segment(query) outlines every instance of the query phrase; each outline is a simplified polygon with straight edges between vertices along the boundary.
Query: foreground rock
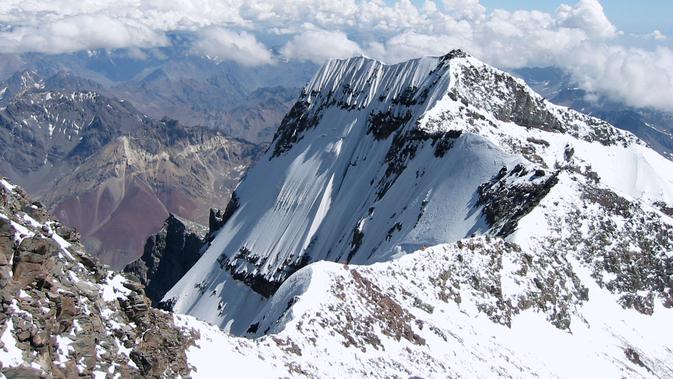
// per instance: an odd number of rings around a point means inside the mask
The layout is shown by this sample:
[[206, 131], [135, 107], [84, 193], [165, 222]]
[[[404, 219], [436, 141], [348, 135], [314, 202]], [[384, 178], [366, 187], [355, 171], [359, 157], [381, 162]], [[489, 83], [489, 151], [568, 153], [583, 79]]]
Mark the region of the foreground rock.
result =
[[101, 376], [117, 377], [160, 376], [172, 377], [189, 375], [190, 370], [185, 352], [199, 335], [195, 331], [176, 327], [170, 314], [152, 309], [141, 285], [104, 267], [84, 251], [76, 232], [43, 214], [38, 219], [34, 218], [36, 207], [21, 189], [1, 180], [0, 185], [0, 337], [0, 370], [6, 377], [46, 377], [63, 378]]

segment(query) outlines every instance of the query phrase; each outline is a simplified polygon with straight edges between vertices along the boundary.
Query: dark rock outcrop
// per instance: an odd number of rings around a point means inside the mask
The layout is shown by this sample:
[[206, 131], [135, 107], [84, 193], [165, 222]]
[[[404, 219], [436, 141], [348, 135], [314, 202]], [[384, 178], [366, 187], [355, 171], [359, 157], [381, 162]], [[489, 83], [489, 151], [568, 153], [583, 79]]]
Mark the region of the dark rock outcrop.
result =
[[210, 208], [209, 219], [209, 228], [207, 238], [210, 242], [214, 236], [216, 231], [226, 224], [231, 217], [240, 206], [238, 195], [234, 191], [231, 196], [226, 208], [223, 213], [220, 209], [214, 208]]
[[496, 236], [506, 237], [516, 230], [518, 221], [532, 210], [549, 192], [558, 182], [558, 173], [546, 174], [544, 170], [538, 168], [526, 167], [520, 163], [510, 171], [505, 167], [489, 182], [482, 184], [478, 189], [479, 198], [476, 205], [483, 206], [482, 212], [489, 224], [493, 229]]
[[261, 265], [266, 262], [266, 258], [262, 258], [245, 247], [242, 247], [233, 257], [229, 258], [225, 255], [220, 255], [217, 261], [221, 269], [227, 269], [233, 278], [244, 283], [254, 291], [266, 298], [270, 298], [278, 289], [286, 279], [296, 272], [310, 263], [311, 258], [307, 255], [302, 256], [298, 261], [291, 258], [286, 259], [282, 269], [278, 271], [275, 278], [269, 278], [261, 274], [254, 272], [247, 272], [238, 268], [241, 265], [249, 264], [256, 265]]
[[280, 156], [286, 152], [303, 137], [303, 132], [316, 126], [320, 119], [319, 111], [313, 114], [309, 114], [310, 104], [306, 99], [309, 95], [303, 92], [301, 97], [293, 106], [288, 113], [283, 119], [273, 138], [273, 153], [272, 157]]
[[209, 235], [223, 226], [225, 222], [224, 219], [224, 213], [220, 209], [216, 208], [211, 208], [209, 212]]
[[143, 256], [125, 267], [124, 271], [133, 275], [144, 285], [146, 294], [152, 301], [152, 305], [156, 305], [170, 288], [197, 262], [201, 255], [201, 249], [205, 242], [203, 238], [204, 230], [193, 224], [186, 222], [171, 214], [167, 219], [159, 232], [149, 237], [145, 245]]

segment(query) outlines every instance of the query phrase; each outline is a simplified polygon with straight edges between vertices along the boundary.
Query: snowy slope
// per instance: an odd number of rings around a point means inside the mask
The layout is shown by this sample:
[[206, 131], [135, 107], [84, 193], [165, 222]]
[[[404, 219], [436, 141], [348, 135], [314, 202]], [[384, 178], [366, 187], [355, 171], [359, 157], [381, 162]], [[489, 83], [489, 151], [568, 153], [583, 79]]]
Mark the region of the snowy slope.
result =
[[[293, 275], [278, 291], [263, 313], [267, 316], [258, 323], [257, 335], [268, 334], [253, 340], [225, 335], [213, 327], [207, 327], [186, 316], [176, 316], [178, 325], [193, 327], [200, 331], [201, 339], [186, 353], [196, 369], [192, 374], [195, 378], [216, 376], [222, 365], [213, 362], [237, 362], [231, 370], [256, 369], [236, 373], [251, 377], [289, 376], [294, 377], [456, 377], [668, 377], [673, 375], [670, 320], [673, 311], [661, 308], [652, 316], [622, 309], [614, 295], [596, 285], [579, 263], [572, 261], [556, 262], [548, 257], [527, 258], [527, 254], [511, 243], [478, 237], [455, 244], [438, 245], [409, 255], [395, 261], [365, 266], [345, 266], [328, 262], [315, 263]], [[570, 311], [567, 329], [552, 326], [556, 310], [566, 306]], [[565, 288], [544, 287], [542, 294], [537, 284], [551, 279], [575, 281]], [[567, 276], [567, 270], [577, 270], [578, 277]], [[581, 300], [586, 292], [588, 300]], [[575, 302], [583, 304], [575, 309]]]
[[[589, 196], [605, 189], [585, 187], [580, 173], [562, 172], [557, 183], [534, 210], [520, 220], [517, 232], [508, 241], [491, 237], [477, 237], [426, 248], [392, 261], [365, 266], [317, 262], [293, 274], [273, 295], [250, 328], [252, 340], [224, 335], [215, 327], [207, 327], [186, 316], [175, 315], [179, 324], [199, 329], [201, 337], [187, 353], [196, 370], [192, 374], [196, 377], [207, 377], [218, 374], [212, 361], [242, 362], [256, 368], [244, 374], [249, 377], [289, 376], [324, 377], [542, 377], [670, 377], [673, 373], [670, 319], [673, 315], [670, 276], [673, 246], [673, 226], [670, 218], [641, 204], [617, 196], [601, 202]], [[613, 242], [607, 245], [600, 244], [608, 233]]]
[[[623, 256], [650, 254], [639, 262], [659, 273], [658, 282], [621, 277], [620, 286], [594, 280], [617, 295], [624, 307], [646, 313], [666, 301], [671, 284], [664, 274], [671, 250], [670, 215], [673, 198], [673, 163], [658, 155], [631, 134], [616, 129], [603, 121], [551, 104], [525, 86], [523, 82], [456, 50], [440, 58], [423, 58], [391, 66], [366, 58], [330, 61], [315, 75], [282, 123], [265, 157], [247, 173], [228, 209], [229, 218], [201, 259], [164, 298], [166, 306], [209, 322], [237, 335], [254, 335], [261, 330], [256, 326], [274, 304], [288, 305], [276, 292], [284, 281], [307, 263], [323, 260], [353, 264], [368, 264], [392, 261], [414, 251], [483, 234], [506, 239], [528, 250], [530, 256], [554, 255], [561, 244], [566, 247], [567, 259], [577, 259], [598, 278], [600, 264], [586, 257], [597, 251], [608, 252], [607, 242], [620, 227], [625, 240], [616, 247]], [[546, 198], [561, 190], [556, 203], [575, 209], [584, 202], [600, 206], [616, 201], [651, 215], [660, 233], [657, 241], [647, 241], [640, 228], [653, 228], [651, 224], [638, 225], [621, 220], [609, 225], [599, 217], [622, 217], [632, 211], [609, 209], [587, 220], [584, 229], [598, 228], [604, 245], [580, 246], [577, 241], [564, 240], [547, 246], [559, 230], [574, 230], [576, 213], [566, 217], [547, 211]]]
[[[259, 378], [280, 377], [494, 377], [670, 377], [673, 373], [670, 291], [667, 306], [659, 304], [661, 286], [656, 285], [657, 266], [671, 257], [642, 254], [648, 258], [643, 278], [623, 259], [613, 260], [609, 266], [595, 265], [601, 257], [587, 243], [602, 229], [585, 225], [605, 217], [618, 223], [619, 235], [628, 236], [627, 223], [639, 224], [629, 229], [654, 232], [668, 222], [668, 253], [671, 249], [670, 220], [660, 213], [644, 211], [639, 204], [628, 201], [600, 204], [579, 196], [562, 204], [563, 198], [582, 190], [581, 174], [564, 172], [556, 185], [533, 212], [521, 219], [515, 241], [533, 230], [530, 226], [544, 220], [548, 225], [526, 245], [486, 236], [426, 248], [392, 261], [363, 266], [318, 261], [298, 271], [282, 284], [251, 326], [250, 338], [233, 336], [192, 317], [150, 309], [140, 285], [108, 270], [83, 252], [76, 233], [53, 220], [18, 187], [0, 178], [0, 297], [3, 307], [0, 317], [0, 375], [19, 376], [172, 377], [210, 378], [223, 376]], [[645, 310], [622, 308], [625, 291], [619, 285], [636, 280], [646, 287], [635, 290], [642, 295], [652, 294], [657, 300], [651, 315]], [[575, 230], [555, 230], [556, 224], [584, 207], [591, 207]], [[619, 243], [603, 251], [620, 259]], [[617, 213], [632, 212], [633, 219], [621, 224]], [[556, 256], [548, 249], [569, 244]], [[649, 242], [643, 237], [637, 247], [644, 248]]]

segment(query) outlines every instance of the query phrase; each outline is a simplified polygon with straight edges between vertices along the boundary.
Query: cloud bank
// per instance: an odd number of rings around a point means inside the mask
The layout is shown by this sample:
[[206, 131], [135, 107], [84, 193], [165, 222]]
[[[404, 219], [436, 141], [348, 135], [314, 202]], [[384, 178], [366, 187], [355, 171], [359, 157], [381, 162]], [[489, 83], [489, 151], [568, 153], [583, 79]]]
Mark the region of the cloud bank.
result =
[[289, 60], [295, 59], [303, 61], [307, 60], [320, 64], [331, 58], [345, 58], [354, 56], [362, 53], [362, 50], [357, 43], [349, 39], [347, 35], [339, 31], [334, 32], [322, 30], [309, 30], [296, 35], [289, 40], [281, 49], [281, 55], [285, 58]]
[[579, 85], [585, 89], [634, 106], [648, 106], [673, 111], [673, 52], [666, 36], [657, 31], [641, 39], [659, 46], [648, 49], [629, 46], [621, 42], [623, 33], [609, 20], [599, 0], [580, 0], [575, 3], [561, 5], [555, 12], [488, 10], [477, 0], [427, 0], [419, 5], [403, 0], [392, 3], [381, 0], [153, 0], [84, 0], [76, 2], [68, 0], [3, 0], [0, 4], [0, 53], [19, 53], [31, 51], [47, 53], [64, 53], [91, 49], [144, 48], [168, 45], [166, 33], [176, 31], [192, 33], [196, 38], [192, 48], [194, 53], [249, 66], [271, 64], [278, 59], [323, 63], [327, 59], [363, 54], [392, 63], [424, 55], [441, 55], [454, 48], [463, 48], [482, 60], [505, 69], [553, 65], [570, 72]]
[[0, 52], [18, 53], [29, 52], [58, 53], [104, 48], [109, 49], [133, 47], [149, 47], [164, 46], [169, 42], [163, 33], [135, 20], [121, 20], [102, 14], [82, 14], [60, 18], [48, 23], [31, 25], [20, 25], [9, 28], [5, 31], [0, 31]]
[[237, 32], [218, 27], [208, 27], [197, 32], [198, 38], [193, 47], [195, 52], [220, 60], [227, 60], [235, 62], [245, 66], [253, 66], [272, 63], [273, 59], [271, 51], [266, 48], [262, 43], [258, 42], [254, 35], [244, 32]]

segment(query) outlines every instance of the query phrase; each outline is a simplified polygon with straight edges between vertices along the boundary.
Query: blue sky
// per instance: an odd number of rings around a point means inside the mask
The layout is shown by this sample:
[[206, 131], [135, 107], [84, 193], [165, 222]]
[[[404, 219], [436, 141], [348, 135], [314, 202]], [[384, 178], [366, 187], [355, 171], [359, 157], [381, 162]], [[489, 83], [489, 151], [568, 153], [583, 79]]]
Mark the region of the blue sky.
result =
[[[629, 0], [601, 0], [606, 14], [617, 27], [627, 33], [647, 33], [657, 29], [668, 34], [673, 34], [673, 0], [645, 0], [641, 1]], [[497, 8], [510, 10], [525, 9], [534, 9], [549, 12], [553, 12], [561, 3], [574, 4], [575, 0], [558, 1], [554, 0], [481, 0], [481, 4], [490, 10]]]
[[[601, 0], [606, 14], [619, 29], [627, 33], [649, 33], [656, 29], [668, 34], [673, 34], [673, 0]], [[529, 10], [538, 10], [550, 13], [554, 12], [563, 3], [571, 5], [575, 4], [578, 0], [480, 0], [481, 4], [485, 6], [489, 11], [495, 9], [518, 10], [522, 9]], [[411, 0], [418, 5], [423, 4], [424, 0]], [[395, 0], [387, 0], [389, 4]]]

